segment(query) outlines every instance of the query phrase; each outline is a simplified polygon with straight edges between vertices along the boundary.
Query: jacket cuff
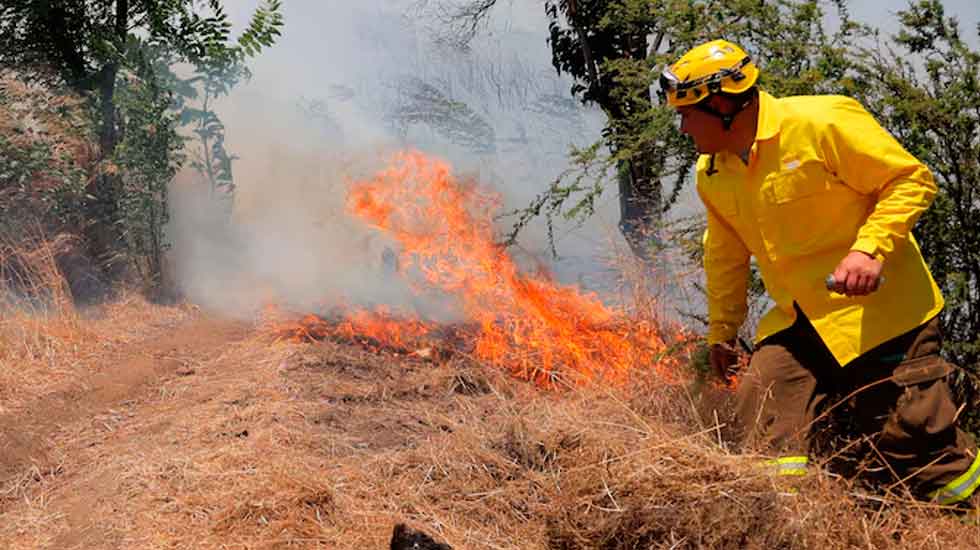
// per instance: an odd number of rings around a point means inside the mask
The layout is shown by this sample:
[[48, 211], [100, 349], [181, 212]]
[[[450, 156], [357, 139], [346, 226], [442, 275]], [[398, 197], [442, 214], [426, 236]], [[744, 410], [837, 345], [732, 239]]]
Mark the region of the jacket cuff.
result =
[[851, 251], [859, 251], [874, 257], [880, 262], [884, 262], [884, 257], [879, 251], [879, 246], [873, 239], [865, 237], [858, 238], [850, 248]]
[[708, 345], [727, 342], [735, 338], [738, 332], [738, 327], [728, 323], [709, 323], [708, 341]]

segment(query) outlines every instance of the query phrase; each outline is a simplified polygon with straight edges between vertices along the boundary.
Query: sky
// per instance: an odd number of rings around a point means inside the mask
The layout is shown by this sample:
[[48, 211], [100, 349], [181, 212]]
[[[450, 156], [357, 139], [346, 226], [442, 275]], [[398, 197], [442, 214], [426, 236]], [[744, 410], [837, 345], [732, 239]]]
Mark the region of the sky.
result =
[[[897, 11], [901, 10], [908, 6], [908, 0], [851, 0], [850, 5], [851, 13], [856, 19], [876, 26], [886, 32], [894, 33], [898, 27]], [[953, 16], [958, 19], [963, 36], [976, 48], [979, 43], [976, 30], [977, 24], [980, 20], [980, 0], [942, 0], [947, 16]]]
[[[550, 63], [546, 19], [539, 0], [501, 0], [491, 22], [466, 55], [433, 46], [432, 20], [420, 17], [409, 9], [419, 0], [287, 0], [283, 2], [285, 26], [277, 43], [249, 63], [254, 76], [216, 104], [227, 130], [226, 146], [235, 155], [236, 215], [241, 227], [234, 232], [212, 226], [214, 214], [201, 209], [201, 202], [175, 194], [175, 220], [187, 258], [179, 265], [192, 297], [240, 305], [256, 302], [255, 289], [282, 294], [302, 308], [342, 289], [349, 300], [395, 299], [403, 290], [365, 275], [363, 265], [374, 265], [388, 243], [345, 217], [342, 201], [346, 184], [383, 167], [385, 156], [400, 148], [416, 148], [450, 161], [457, 173], [477, 180], [501, 193], [504, 210], [524, 207], [568, 167], [568, 148], [594, 143], [603, 127], [603, 116], [593, 108], [585, 108], [569, 96], [570, 81], [556, 74]], [[610, 262], [628, 252], [618, 230], [618, 198], [612, 188], [603, 195], [596, 214], [583, 228], [559, 223], [557, 234], [559, 259], [549, 257], [544, 223], [531, 224], [519, 248], [555, 270], [560, 279], [602, 289], [617, 269]], [[856, 0], [849, 3], [853, 17], [892, 33], [898, 26], [894, 13], [908, 4], [900, 0]], [[947, 14], [958, 17], [965, 35], [976, 45], [980, 6], [979, 0], [946, 0]], [[259, 2], [255, 0], [225, 0], [226, 10], [239, 30]], [[432, 105], [454, 106], [445, 110], [446, 120], [439, 125], [418, 115]], [[681, 201], [695, 208], [698, 202], [689, 189]]]

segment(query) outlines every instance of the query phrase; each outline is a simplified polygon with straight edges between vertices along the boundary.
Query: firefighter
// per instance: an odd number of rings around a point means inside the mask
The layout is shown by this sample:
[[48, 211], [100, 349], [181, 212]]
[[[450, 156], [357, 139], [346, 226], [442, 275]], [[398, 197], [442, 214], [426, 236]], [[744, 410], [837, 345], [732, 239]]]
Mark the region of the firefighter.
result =
[[769, 450], [781, 475], [805, 474], [815, 423], [834, 396], [849, 396], [855, 426], [887, 463], [883, 470], [896, 486], [906, 486], [916, 495], [945, 505], [967, 500], [980, 484], [980, 463], [974, 438], [957, 427], [958, 410], [947, 382], [954, 368], [940, 357], [941, 336], [937, 317], [945, 303], [910, 230], [938, 191], [929, 169], [907, 151], [855, 100], [838, 95], [775, 98], [758, 88], [759, 68], [740, 47], [722, 39], [697, 46], [661, 72], [660, 97], [679, 114], [680, 130], [692, 138], [699, 152], [696, 187], [708, 215], [703, 241], [709, 315], [710, 365], [723, 376], [733, 375], [737, 357], [734, 341], [747, 313], [747, 285], [753, 256], [773, 306], [758, 323], [755, 349], [736, 389], [736, 436], [744, 444]]

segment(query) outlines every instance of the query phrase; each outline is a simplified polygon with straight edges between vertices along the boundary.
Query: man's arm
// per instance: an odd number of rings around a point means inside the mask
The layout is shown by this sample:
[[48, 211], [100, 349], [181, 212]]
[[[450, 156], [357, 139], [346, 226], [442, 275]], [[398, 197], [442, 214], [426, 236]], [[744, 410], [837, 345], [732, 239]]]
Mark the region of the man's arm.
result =
[[747, 293], [750, 253], [734, 229], [719, 216], [699, 188], [699, 193], [707, 209], [707, 226], [703, 236], [703, 245], [704, 253], [703, 262], [706, 275], [709, 322], [708, 343], [712, 345], [731, 341], [737, 336], [737, 332], [743, 323], [747, 313]]
[[843, 183], [862, 193], [878, 197], [875, 208], [859, 231], [851, 249], [885, 261], [890, 253], [895, 249], [896, 241], [907, 240], [911, 229], [935, 197], [937, 187], [929, 169], [900, 145], [856, 100], [845, 100], [830, 115], [831, 122], [824, 133], [821, 145], [829, 168], [836, 173]]

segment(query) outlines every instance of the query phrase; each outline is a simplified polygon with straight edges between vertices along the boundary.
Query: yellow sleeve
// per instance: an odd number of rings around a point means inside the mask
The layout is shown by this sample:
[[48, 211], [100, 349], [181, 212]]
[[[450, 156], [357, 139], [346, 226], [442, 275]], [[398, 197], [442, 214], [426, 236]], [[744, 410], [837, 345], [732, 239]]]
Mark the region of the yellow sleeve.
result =
[[821, 142], [829, 167], [847, 185], [862, 193], [877, 196], [876, 206], [860, 229], [851, 249], [886, 258], [895, 247], [896, 240], [907, 240], [911, 229], [935, 197], [937, 187], [929, 169], [911, 154], [890, 134], [855, 100], [842, 97], [839, 103], [828, 116], [829, 122]]
[[713, 344], [726, 341], [735, 337], [747, 314], [747, 293], [750, 253], [742, 241], [731, 227], [723, 219], [719, 217], [699, 187], [698, 191], [707, 209], [707, 226], [702, 239], [704, 252], [703, 259], [707, 286], [706, 290], [708, 306], [709, 322], [708, 343]]

